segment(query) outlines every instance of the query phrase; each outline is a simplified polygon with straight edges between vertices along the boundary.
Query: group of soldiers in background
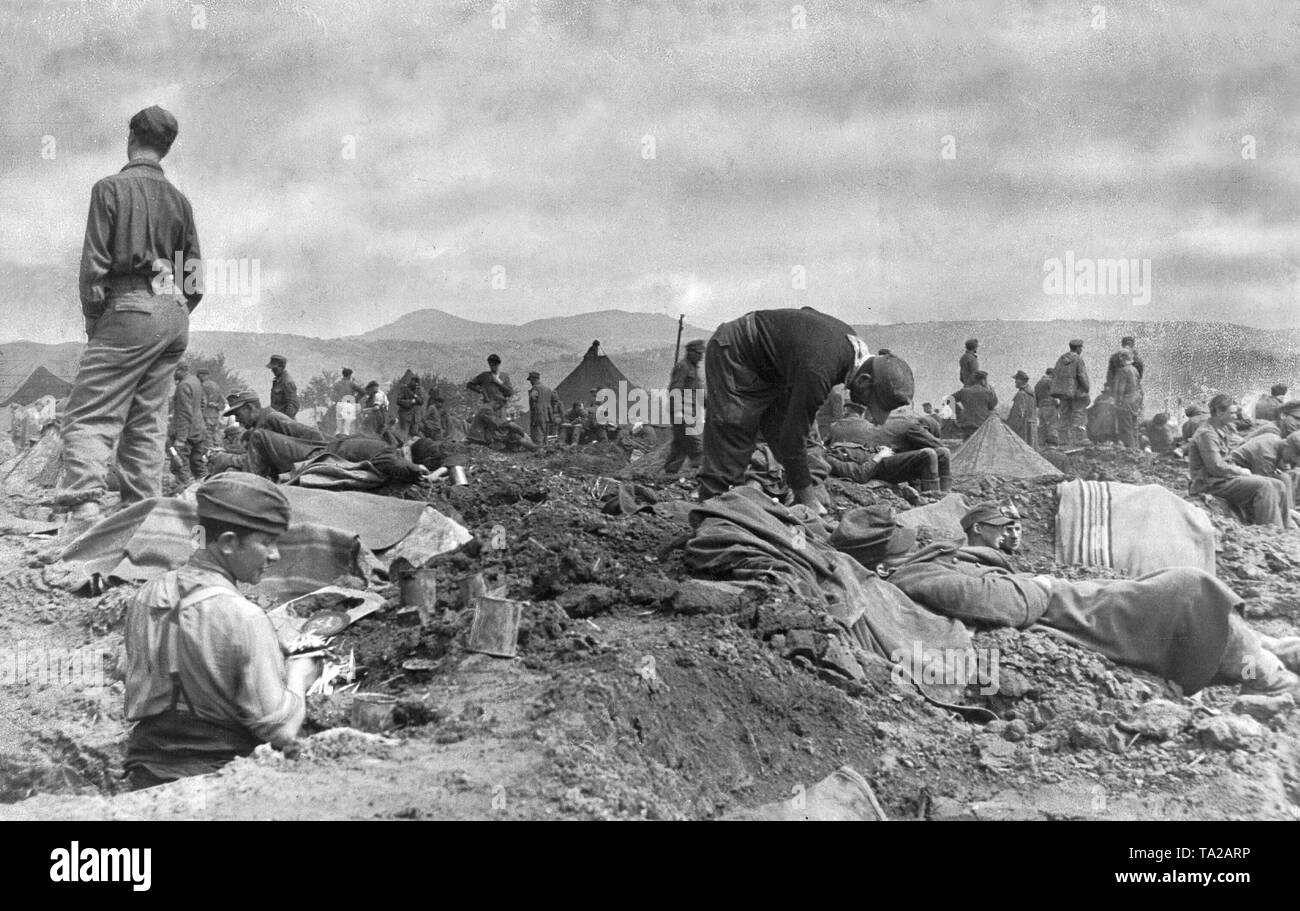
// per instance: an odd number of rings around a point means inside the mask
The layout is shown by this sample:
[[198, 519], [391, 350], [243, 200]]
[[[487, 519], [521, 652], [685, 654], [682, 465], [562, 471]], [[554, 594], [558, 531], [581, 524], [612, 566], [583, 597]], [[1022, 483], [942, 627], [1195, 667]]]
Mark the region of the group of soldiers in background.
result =
[[[1095, 402], [1092, 397], [1092, 387], [1083, 353], [1083, 339], [1071, 339], [1068, 348], [1031, 388], [1029, 374], [1019, 369], [1013, 376], [1016, 390], [1007, 420], [1010, 429], [1031, 445], [1039, 447], [1052, 445], [1079, 446], [1091, 439], [1095, 442], [1114, 441], [1127, 448], [1141, 448], [1144, 363], [1135, 346], [1135, 338], [1125, 336], [1120, 347], [1108, 360], [1106, 382]], [[958, 364], [962, 389], [950, 396], [955, 412], [956, 427], [963, 438], [969, 438], [994, 412], [998, 403], [997, 395], [989, 386], [987, 373], [979, 368], [978, 339], [968, 339]]]

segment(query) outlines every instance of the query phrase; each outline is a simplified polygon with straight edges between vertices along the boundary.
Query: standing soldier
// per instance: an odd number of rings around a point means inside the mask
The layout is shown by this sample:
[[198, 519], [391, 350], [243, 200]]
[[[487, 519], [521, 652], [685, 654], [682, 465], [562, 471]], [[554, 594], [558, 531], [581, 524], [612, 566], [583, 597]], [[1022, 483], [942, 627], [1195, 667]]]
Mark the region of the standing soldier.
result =
[[531, 387], [528, 393], [529, 411], [530, 437], [535, 444], [542, 445], [553, 428], [557, 426], [563, 415], [558, 398], [550, 388], [542, 384], [540, 373], [532, 370], [527, 377]]
[[1139, 443], [1138, 432], [1139, 417], [1142, 409], [1142, 394], [1140, 378], [1134, 365], [1129, 348], [1122, 348], [1117, 354], [1120, 360], [1120, 368], [1115, 372], [1111, 390], [1115, 402], [1117, 431], [1120, 444], [1127, 448], [1138, 448]]
[[1082, 357], [1083, 342], [1080, 338], [1069, 341], [1069, 350], [1060, 357], [1055, 365], [1051, 389], [1051, 394], [1058, 404], [1058, 435], [1063, 445], [1079, 445], [1085, 442], [1086, 432], [1086, 410], [1090, 402], [1090, 384], [1085, 362]]
[[704, 355], [706, 342], [700, 338], [687, 342], [684, 358], [677, 363], [672, 372], [669, 385], [669, 399], [672, 442], [665, 466], [665, 472], [671, 475], [677, 474], [688, 460], [699, 464], [702, 448], [699, 434], [698, 419], [702, 403], [699, 399], [701, 384], [699, 367]]
[[271, 356], [267, 366], [273, 373], [273, 379], [270, 398], [270, 407], [286, 415], [291, 418], [295, 418], [300, 408], [296, 384], [287, 371], [287, 360], [284, 356], [276, 354]]
[[1038, 429], [1038, 414], [1035, 396], [1028, 387], [1029, 377], [1023, 370], [1018, 370], [1013, 378], [1016, 385], [1016, 391], [1007, 421], [1009, 428], [1031, 446], [1037, 445]]
[[206, 475], [206, 442], [207, 430], [204, 413], [204, 392], [202, 384], [196, 375], [191, 374], [187, 364], [182, 363], [175, 368], [176, 384], [172, 402], [170, 438], [177, 454], [176, 474], [178, 482], [183, 486]]
[[1039, 434], [1038, 446], [1056, 445], [1058, 441], [1056, 429], [1057, 417], [1057, 406], [1056, 401], [1051, 394], [1051, 384], [1055, 371], [1054, 367], [1047, 367], [1044, 374], [1035, 385], [1034, 392], [1038, 410]]
[[976, 373], [980, 370], [978, 352], [979, 340], [972, 338], [965, 341], [965, 350], [959, 361], [959, 373], [961, 385], [964, 387], [973, 385]]
[[203, 388], [203, 412], [206, 435], [206, 447], [210, 450], [221, 448], [220, 429], [221, 412], [226, 408], [224, 397], [217, 383], [212, 379], [209, 368], [198, 368], [195, 373]]
[[70, 397], [62, 428], [65, 476], [55, 502], [73, 510], [68, 533], [79, 533], [98, 520], [111, 459], [115, 451], [123, 504], [160, 496], [166, 434], [165, 406], [172, 388], [168, 384], [188, 344], [189, 315], [203, 297], [197, 233], [190, 203], [166, 178], [160, 164], [178, 133], [177, 119], [157, 105], [138, 112], [130, 121], [127, 143], [128, 163], [119, 173], [97, 181], [92, 191], [81, 264], [79, 288], [88, 341]]

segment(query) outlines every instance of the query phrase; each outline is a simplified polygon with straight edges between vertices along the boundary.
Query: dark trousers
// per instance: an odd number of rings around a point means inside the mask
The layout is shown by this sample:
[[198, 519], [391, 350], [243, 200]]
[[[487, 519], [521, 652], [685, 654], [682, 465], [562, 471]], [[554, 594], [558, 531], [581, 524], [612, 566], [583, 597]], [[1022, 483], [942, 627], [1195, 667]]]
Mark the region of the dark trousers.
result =
[[324, 451], [323, 443], [299, 439], [265, 429], [254, 429], [246, 437], [246, 461], [248, 471], [274, 480], [281, 474], [292, 471], [296, 463], [306, 460]]
[[1116, 407], [1116, 421], [1118, 441], [1125, 447], [1138, 448], [1138, 414], [1125, 405], [1121, 404]]
[[178, 463], [174, 472], [178, 482], [183, 485], [188, 485], [192, 480], [204, 478], [207, 474], [206, 445], [201, 436], [187, 440], [176, 440], [175, 447], [178, 458]]
[[945, 447], [916, 450], [894, 454], [882, 460], [877, 466], [873, 479], [895, 483], [917, 479], [921, 481], [924, 490], [938, 490], [941, 479], [949, 477], [950, 451]]
[[[775, 456], [785, 465], [787, 454], [775, 450], [789, 403], [781, 386], [761, 379], [748, 365], [735, 343], [742, 338], [745, 331], [743, 318], [721, 326], [706, 347], [705, 372], [709, 382], [706, 391], [706, 417], [702, 443], [702, 464], [698, 475], [700, 499], [716, 496], [745, 481], [745, 472], [756, 447], [760, 433], [772, 448]], [[789, 477], [791, 486], [809, 483], [807, 478]], [[814, 443], [810, 427], [806, 444]], [[720, 336], [727, 344], [719, 344]]]
[[671, 427], [672, 437], [670, 449], [665, 465], [665, 473], [674, 474], [680, 471], [688, 460], [698, 464], [703, 449], [699, 434], [687, 432], [694, 429], [693, 425], [687, 425], [678, 415], [674, 414]]

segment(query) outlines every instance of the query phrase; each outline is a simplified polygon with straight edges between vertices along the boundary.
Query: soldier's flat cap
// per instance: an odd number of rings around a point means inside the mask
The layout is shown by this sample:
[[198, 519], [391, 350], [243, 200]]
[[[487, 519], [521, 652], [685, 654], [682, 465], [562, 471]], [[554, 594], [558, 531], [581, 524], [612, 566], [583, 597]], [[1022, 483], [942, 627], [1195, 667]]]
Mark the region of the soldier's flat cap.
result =
[[1083, 347], [1084, 343], [1082, 339], [1075, 338], [1069, 341], [1068, 345], [1071, 347]]
[[289, 526], [291, 514], [289, 501], [279, 487], [269, 480], [247, 472], [232, 471], [223, 473], [204, 482], [196, 492], [197, 507], [200, 520], [218, 521], [250, 530], [273, 534], [282, 534]]
[[530, 380], [535, 379], [540, 379], [541, 377], [540, 373], [534, 370], [529, 372], [526, 378]]
[[908, 552], [916, 542], [917, 534], [916, 529], [899, 526], [893, 517], [892, 511], [887, 506], [878, 505], [850, 509], [830, 536], [829, 543], [838, 550], [848, 554], [868, 568], [873, 568], [887, 557]]
[[260, 400], [257, 394], [251, 391], [242, 391], [231, 394], [227, 396], [227, 410], [223, 412], [223, 416], [229, 416], [245, 405], [251, 404], [255, 407], [260, 408]]
[[279, 366], [283, 367], [287, 366], [287, 360], [283, 355], [273, 354], [268, 361], [267, 368], [274, 366]]
[[706, 341], [702, 339], [692, 339], [686, 343], [685, 348], [687, 350], [703, 350], [706, 346]]
[[1021, 518], [1014, 504], [1000, 505], [992, 501], [978, 504], [970, 509], [961, 520], [962, 529], [968, 532], [977, 524], [1003, 525], [1018, 522]]
[[1013, 379], [1018, 380], [1023, 380], [1027, 381], [1030, 379], [1027, 373], [1023, 370], [1019, 370], [1013, 375]]
[[159, 145], [165, 149], [170, 147], [178, 133], [178, 124], [176, 118], [168, 111], [156, 105], [139, 111], [131, 118], [129, 125], [130, 131], [148, 144]]

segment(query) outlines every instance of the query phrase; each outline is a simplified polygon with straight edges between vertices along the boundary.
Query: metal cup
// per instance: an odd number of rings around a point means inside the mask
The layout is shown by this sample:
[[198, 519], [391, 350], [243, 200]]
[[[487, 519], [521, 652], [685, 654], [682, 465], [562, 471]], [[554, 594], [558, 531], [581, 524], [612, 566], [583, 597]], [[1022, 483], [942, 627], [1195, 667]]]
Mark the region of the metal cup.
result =
[[362, 693], [355, 696], [351, 707], [350, 720], [352, 728], [371, 733], [379, 733], [395, 727], [394, 711], [398, 700], [390, 695], [374, 693]]
[[450, 467], [450, 473], [451, 483], [455, 486], [463, 486], [468, 484], [467, 474], [464, 467], [459, 465], [455, 465]]

